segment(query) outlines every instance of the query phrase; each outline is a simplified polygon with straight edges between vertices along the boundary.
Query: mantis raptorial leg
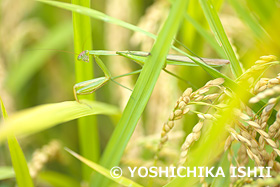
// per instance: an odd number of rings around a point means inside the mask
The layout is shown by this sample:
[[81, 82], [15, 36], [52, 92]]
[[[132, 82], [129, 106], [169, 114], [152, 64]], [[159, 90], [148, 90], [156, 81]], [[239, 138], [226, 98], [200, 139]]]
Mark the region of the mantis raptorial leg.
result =
[[[90, 94], [94, 92], [98, 89], [104, 85], [110, 80], [112, 80], [116, 83], [120, 85], [119, 83], [115, 82], [114, 79], [126, 76], [131, 75], [137, 74], [141, 72], [141, 70], [139, 70], [125, 74], [113, 77], [111, 75], [109, 71], [105, 65], [99, 57], [100, 56], [94, 55], [94, 60], [98, 65], [104, 73], [104, 77], [101, 77], [90, 80], [85, 81], [75, 84], [73, 88], [74, 96], [76, 101], [79, 102], [78, 95], [86, 95]], [[78, 60], [81, 61], [89, 62], [89, 55], [88, 51], [84, 51], [78, 56]], [[121, 86], [127, 89], [129, 89], [122, 85]]]
[[[137, 51], [115, 51], [93, 50], [85, 50], [79, 54], [78, 58], [76, 58], [80, 61], [89, 62], [89, 55], [93, 55], [95, 60], [95, 61], [104, 73], [104, 77], [101, 77], [86, 81], [75, 84], [73, 88], [75, 100], [79, 102], [77, 95], [85, 95], [90, 94], [94, 92], [105, 84], [111, 79], [113, 79], [129, 75], [135, 74], [140, 72], [141, 70], [118, 76], [112, 78], [109, 71], [105, 65], [99, 57], [99, 55], [120, 55], [128, 58], [143, 66], [146, 58], [151, 54], [147, 52]], [[195, 63], [192, 62], [192, 60], [185, 56], [179, 55], [168, 55], [166, 59], [166, 64], [173, 65], [180, 65], [195, 66]], [[202, 58], [204, 62], [210, 65], [215, 66], [221, 66], [229, 63], [229, 60], [217, 59], [210, 59]], [[175, 75], [164, 68], [162, 69], [173, 76]]]

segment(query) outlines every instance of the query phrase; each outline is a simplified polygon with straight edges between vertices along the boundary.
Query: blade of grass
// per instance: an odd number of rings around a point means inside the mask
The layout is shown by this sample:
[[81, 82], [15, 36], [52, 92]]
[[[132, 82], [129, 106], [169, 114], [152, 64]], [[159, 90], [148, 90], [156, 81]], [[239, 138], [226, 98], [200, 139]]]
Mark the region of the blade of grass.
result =
[[67, 3], [59, 2], [55, 1], [43, 0], [36, 0], [40, 2], [41, 2], [54, 6], [69, 10], [81, 14], [86, 15], [99, 20], [110, 23], [115, 24], [134, 31], [140, 32], [152, 38], [153, 38], [157, 37], [155, 35], [144, 30], [136, 26], [123, 21], [116, 18], [111, 17], [99, 11], [80, 6]]
[[4, 104], [1, 97], [0, 98], [1, 109], [2, 113], [3, 119], [7, 119], [8, 117]]
[[[151, 51], [151, 54], [144, 65], [131, 96], [126, 106], [122, 116], [111, 137], [102, 157], [100, 164], [106, 168], [110, 168], [119, 164], [121, 158], [125, 148], [131, 136], [142, 113], [147, 103], [155, 85], [162, 68], [165, 64], [165, 59], [171, 46], [172, 40], [177, 32], [181, 21], [183, 17], [183, 14], [186, 10], [186, 6], [189, 1], [183, 0], [177, 0], [173, 5], [171, 9], [168, 17], [161, 30], [160, 31], [156, 41]], [[93, 180], [92, 186], [107, 186], [106, 181], [98, 174]]]
[[38, 132], [47, 129], [64, 122], [90, 115], [102, 114], [109, 115], [117, 115], [121, 113], [115, 106], [99, 102], [86, 100], [82, 100], [83, 104], [78, 103], [75, 101], [68, 101], [59, 103], [47, 104], [23, 110], [12, 115], [6, 120], [0, 123], [0, 144], [7, 136], [14, 135], [25, 135]]
[[[14, 171], [16, 176], [17, 184], [20, 187], [34, 187], [33, 182], [29, 172], [28, 166], [24, 155], [20, 146], [17, 140], [13, 134], [11, 135], [7, 135], [8, 143], [9, 148], [12, 162]], [[7, 112], [6, 112], [3, 101], [2, 100], [0, 96], [1, 107], [2, 113], [4, 120], [7, 120], [8, 118]]]
[[[182, 29], [183, 29], [182, 36], [180, 36], [182, 42], [188, 46], [190, 48], [195, 50], [195, 52], [199, 54], [201, 50], [202, 51], [203, 47], [203, 43], [200, 36], [197, 34], [196, 30], [206, 39], [215, 50], [221, 50], [219, 51], [223, 53], [217, 53], [223, 55], [221, 57], [225, 56], [225, 55], [222, 49], [217, 43], [211, 34], [210, 35], [212, 36], [208, 37], [204, 37], [210, 34], [204, 29], [206, 21], [207, 20], [203, 20], [203, 15], [204, 17], [202, 10], [199, 6], [199, 1], [190, 1], [187, 12], [185, 13], [185, 17], [188, 16], [193, 20], [184, 22]], [[224, 0], [215, 0], [214, 2], [217, 8], [219, 8]], [[199, 20], [200, 23], [199, 23], [195, 20]], [[194, 22], [196, 22], [196, 25], [194, 25]], [[200, 27], [199, 29], [197, 28]], [[183, 34], [186, 33], [188, 34]]]
[[196, 29], [200, 34], [213, 48], [220, 56], [220, 57], [225, 58], [226, 58], [226, 56], [222, 48], [218, 44], [211, 34], [203, 28], [203, 26], [199, 24], [196, 20], [192, 18], [189, 14], [185, 13], [185, 16], [184, 14], [185, 19], [191, 23]]
[[15, 175], [14, 171], [12, 167], [7, 167], [3, 166], [1, 167], [0, 168], [0, 180], [8, 179], [10, 178], [14, 178], [15, 176]]
[[65, 22], [67, 23], [62, 23], [58, 26], [52, 29], [47, 36], [38, 43], [29, 48], [30, 51], [25, 51], [23, 55], [20, 59], [22, 60], [14, 66], [9, 69], [5, 84], [10, 92], [13, 94], [17, 94], [32, 77], [40, 68], [42, 68], [47, 59], [52, 55], [58, 51], [54, 50], [47, 50], [50, 49], [57, 49], [63, 47], [69, 43], [72, 32], [71, 26], [71, 22]]
[[222, 45], [223, 48], [231, 63], [231, 67], [232, 71], [236, 78], [237, 77], [238, 77], [243, 73], [241, 68], [240, 63], [237, 58], [227, 37], [220, 20], [217, 13], [211, 0], [200, 0], [200, 3], [203, 10], [206, 18], [210, 26], [210, 27], [214, 34], [219, 44]]
[[[85, 157], [95, 162], [99, 160], [100, 152], [99, 142], [98, 127], [94, 116], [89, 116], [87, 117], [78, 119], [79, 143], [81, 154]], [[92, 49], [92, 37], [90, 17], [73, 12], [73, 21], [74, 41], [74, 45], [75, 53], [79, 54], [86, 49]], [[92, 60], [90, 60], [90, 63], [85, 63], [78, 61], [76, 55], [75, 62], [75, 68], [76, 82], [80, 82], [92, 79], [94, 76], [93, 69], [93, 65], [94, 65]], [[92, 171], [90, 168], [84, 165], [82, 166], [83, 178], [85, 181], [89, 181]], [[81, 7], [85, 7], [89, 8], [91, 3], [90, 4], [90, 0], [72, 0], [72, 4], [80, 5]], [[79, 98], [93, 100], [95, 99], [95, 93], [90, 95], [84, 95]]]
[[103, 167], [81, 156], [71, 150], [67, 148], [65, 148], [65, 150], [82, 162], [96, 171], [109, 179], [110, 179], [123, 186], [134, 187], [142, 187], [142, 186], [129, 179], [122, 176], [121, 176], [118, 178], [112, 177], [110, 171]]
[[18, 187], [34, 187], [33, 182], [29, 172], [28, 166], [24, 155], [18, 142], [14, 135], [8, 137], [8, 144], [10, 152], [12, 162], [16, 177]]

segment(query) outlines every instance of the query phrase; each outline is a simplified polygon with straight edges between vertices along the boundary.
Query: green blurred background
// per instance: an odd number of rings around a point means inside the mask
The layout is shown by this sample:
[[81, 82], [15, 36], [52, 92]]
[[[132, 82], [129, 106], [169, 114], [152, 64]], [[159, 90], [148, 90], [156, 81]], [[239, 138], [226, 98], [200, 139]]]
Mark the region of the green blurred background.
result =
[[[0, 94], [9, 114], [19, 110], [47, 103], [52, 103], [70, 100], [74, 100], [72, 88], [75, 83], [75, 76], [73, 46], [73, 29], [71, 12], [43, 4], [35, 1], [25, 0], [17, 1], [1, 0], [0, 23]], [[228, 36], [237, 54], [245, 69], [249, 68], [260, 56], [272, 54], [279, 57], [280, 49], [279, 0], [244, 0], [231, 0], [225, 1], [219, 0], [214, 3], [219, 10], [219, 15]], [[133, 162], [137, 165], [152, 160], [153, 152], [162, 124], [167, 118], [175, 102], [180, 95], [189, 85], [163, 72], [157, 84], [143, 116], [131, 140], [132, 144], [136, 142], [137, 148], [128, 146], [124, 157], [127, 163]], [[92, 8], [130, 23], [137, 25], [150, 32], [156, 34], [168, 14], [170, 2], [166, 0], [105, 0], [93, 0]], [[114, 25], [108, 24], [100, 21], [92, 20], [92, 35], [93, 49], [116, 50], [134, 50], [149, 51], [154, 41], [145, 36]], [[72, 121], [34, 135], [19, 140], [28, 162], [35, 150], [55, 139], [59, 140], [62, 146], [66, 146], [79, 151], [76, 121]], [[214, 58], [226, 58], [217, 52], [209, 42], [186, 18], [176, 38], [201, 57]], [[57, 157], [47, 163], [44, 167], [44, 171], [52, 170], [67, 175], [77, 181], [81, 181], [80, 162], [61, 151]], [[120, 87], [112, 82], [109, 83], [96, 92], [96, 100], [114, 104], [123, 108], [131, 92]], [[191, 82], [193, 88], [203, 86], [211, 77], [199, 67], [169, 67], [168, 70], [175, 72], [185, 79]], [[141, 68], [136, 64], [122, 57], [101, 57], [109, 68], [113, 75], [119, 75]], [[186, 134], [190, 132], [197, 119], [190, 114], [184, 124], [176, 127], [172, 141], [176, 141], [178, 146], [168, 147], [171, 151], [167, 156], [166, 164], [172, 160], [172, 156], [178, 154], [179, 146]], [[98, 116], [98, 120], [101, 150], [103, 150], [113, 130], [116, 123], [106, 116]], [[188, 15], [211, 35], [208, 26], [198, 1], [191, 1], [188, 8]], [[6, 145], [0, 145], [0, 165], [10, 165], [9, 152]], [[132, 88], [138, 76], [132, 76], [118, 81], [126, 86]], [[268, 71], [264, 77], [275, 77], [279, 71], [278, 67]], [[0, 181], [0, 186], [10, 186], [14, 184], [14, 180]], [[102, 76], [102, 71], [95, 65], [95, 77]], [[229, 67], [219, 68], [223, 73], [229, 73]], [[248, 19], [241, 11], [247, 12], [253, 20]], [[249, 23], [260, 23], [257, 26]]]

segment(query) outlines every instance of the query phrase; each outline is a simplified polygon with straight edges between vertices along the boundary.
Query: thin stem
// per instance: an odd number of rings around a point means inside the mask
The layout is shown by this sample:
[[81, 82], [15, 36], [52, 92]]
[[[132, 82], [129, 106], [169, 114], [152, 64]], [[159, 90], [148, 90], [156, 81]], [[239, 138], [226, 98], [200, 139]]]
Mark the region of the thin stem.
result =
[[[89, 116], [90, 117], [79, 118], [78, 121], [79, 143], [80, 148], [81, 152], [81, 155], [90, 160], [96, 162], [98, 161], [100, 152], [99, 141], [98, 130], [95, 117]], [[92, 37], [90, 17], [82, 15], [78, 13], [73, 13], [73, 19], [74, 43], [75, 53], [81, 53], [85, 49], [92, 49]], [[87, 63], [81, 63], [76, 60], [75, 66], [76, 76], [76, 82], [80, 82], [88, 80], [94, 78], [93, 69], [93, 62]], [[87, 165], [82, 165], [82, 176], [84, 181], [89, 181], [92, 171]], [[90, 7], [90, 0], [72, 0], [72, 4], [80, 5], [86, 7]], [[78, 97], [81, 99], [94, 100], [95, 97], [92, 93], [91, 95], [84, 95]]]

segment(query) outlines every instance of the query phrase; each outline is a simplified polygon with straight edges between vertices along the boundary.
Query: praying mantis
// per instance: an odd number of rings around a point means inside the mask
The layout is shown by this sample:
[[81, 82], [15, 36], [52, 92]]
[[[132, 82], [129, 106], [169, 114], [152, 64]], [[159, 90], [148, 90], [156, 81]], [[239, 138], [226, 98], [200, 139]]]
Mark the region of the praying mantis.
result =
[[[89, 56], [92, 55], [95, 61], [104, 73], [104, 77], [94, 78], [96, 79], [89, 80], [75, 84], [73, 88], [74, 96], [76, 101], [79, 102], [78, 95], [87, 95], [92, 93], [104, 85], [110, 80], [111, 80], [125, 76], [136, 74], [141, 72], [141, 69], [127, 74], [121, 75], [114, 77], [112, 77], [109, 71], [105, 65], [99, 57], [101, 55], [120, 55], [130, 59], [134, 61], [140, 65], [143, 66], [147, 57], [152, 54], [147, 52], [137, 51], [115, 51], [95, 50], [85, 50], [78, 55], [77, 60], [80, 61], [89, 62]], [[192, 60], [185, 56], [179, 55], [167, 55], [166, 64], [171, 65], [178, 65], [197, 66]], [[213, 59], [201, 58], [206, 64], [213, 66], [220, 66], [224, 65], [229, 64], [229, 60], [217, 59]], [[172, 75], [177, 76], [164, 68], [163, 70]]]

